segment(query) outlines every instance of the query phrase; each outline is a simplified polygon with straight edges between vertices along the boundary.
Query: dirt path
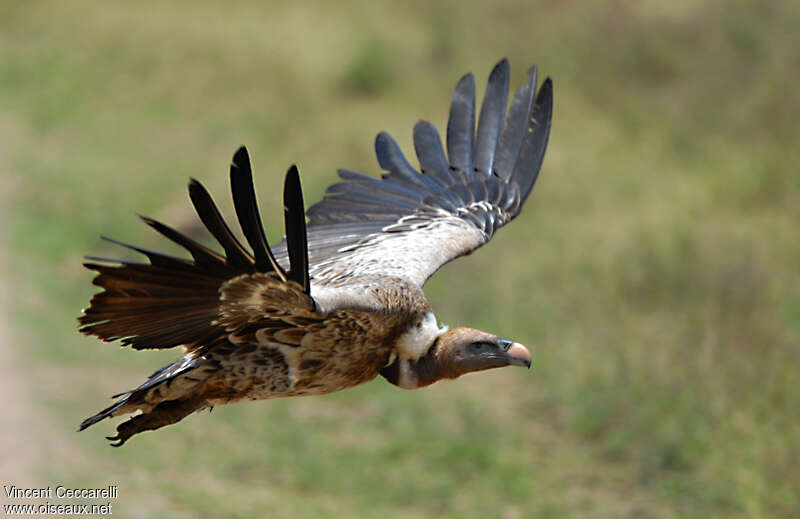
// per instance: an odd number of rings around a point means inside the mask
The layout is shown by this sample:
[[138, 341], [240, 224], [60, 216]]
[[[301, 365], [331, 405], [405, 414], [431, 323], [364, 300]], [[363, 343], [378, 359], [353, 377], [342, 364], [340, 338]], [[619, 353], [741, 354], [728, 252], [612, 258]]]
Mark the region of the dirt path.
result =
[[[0, 221], [3, 225], [0, 229], [0, 407], [0, 485], [12, 483], [18, 485], [33, 484], [37, 467], [42, 458], [40, 446], [35, 439], [40, 436], [35, 421], [35, 405], [23, 362], [17, 350], [19, 345], [14, 336], [11, 311], [13, 302], [12, 295], [15, 286], [10, 282], [14, 277], [9, 269], [12, 262], [7, 225], [13, 225], [14, 219], [8, 210], [15, 184], [10, 163], [6, 160], [9, 154], [8, 149], [0, 151], [0, 169], [3, 173], [4, 190], [0, 194]], [[12, 127], [6, 120], [0, 120], [0, 137], [8, 146]], [[0, 493], [5, 501], [5, 492]]]
[[35, 430], [30, 417], [32, 401], [30, 391], [26, 383], [24, 372], [14, 351], [15, 345], [11, 328], [9, 310], [10, 288], [5, 281], [8, 277], [6, 252], [0, 254], [0, 313], [0, 395], [2, 395], [2, 425], [0, 425], [0, 476], [3, 484], [12, 483], [18, 485], [32, 483], [33, 474], [37, 459], [35, 442], [31, 441], [31, 436]]

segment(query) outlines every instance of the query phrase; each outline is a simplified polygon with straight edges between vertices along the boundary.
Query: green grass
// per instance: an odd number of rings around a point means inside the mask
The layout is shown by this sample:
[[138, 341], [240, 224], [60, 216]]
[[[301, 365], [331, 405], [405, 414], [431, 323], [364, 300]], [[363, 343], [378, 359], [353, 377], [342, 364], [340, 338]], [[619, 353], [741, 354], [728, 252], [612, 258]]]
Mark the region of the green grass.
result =
[[[138, 9], [103, 2], [9, 4], [0, 8], [0, 169], [10, 195], [2, 228], [9, 250], [5, 283], [14, 303], [15, 351], [29, 376], [39, 431], [27, 431], [40, 454], [33, 471], [38, 484], [121, 485], [113, 515], [124, 517], [743, 517], [800, 516], [800, 240], [800, 169], [798, 8], [785, 3], [643, 2], [632, 4], [537, 4], [509, 1], [497, 4], [423, 3], [399, 11], [377, 3], [243, 4], [225, 9], [212, 2], [173, 3]], [[158, 217], [185, 229], [196, 229], [184, 189], [189, 175], [203, 180], [229, 215], [225, 170], [237, 145], [249, 145], [264, 219], [273, 240], [282, 233], [279, 186], [288, 165], [299, 164], [308, 203], [318, 200], [339, 166], [378, 173], [371, 142], [378, 130], [390, 131], [410, 155], [412, 124], [423, 117], [444, 128], [451, 89], [465, 70], [475, 71], [480, 92], [492, 64], [508, 55], [516, 87], [533, 61], [556, 82], [554, 126], [543, 172], [522, 216], [478, 253], [447, 266], [425, 287], [441, 321], [491, 330], [529, 345], [535, 358], [533, 371], [500, 370], [408, 393], [380, 381], [327, 397], [256, 403], [219, 408], [112, 450], [104, 445], [110, 421], [77, 435], [75, 424], [106, 403], [105, 396], [132, 386], [177, 353], [128, 351], [77, 335], [74, 320], [93, 292], [81, 255], [116, 256], [122, 252], [97, 239], [100, 234], [173, 251], [136, 219], [135, 212]]]

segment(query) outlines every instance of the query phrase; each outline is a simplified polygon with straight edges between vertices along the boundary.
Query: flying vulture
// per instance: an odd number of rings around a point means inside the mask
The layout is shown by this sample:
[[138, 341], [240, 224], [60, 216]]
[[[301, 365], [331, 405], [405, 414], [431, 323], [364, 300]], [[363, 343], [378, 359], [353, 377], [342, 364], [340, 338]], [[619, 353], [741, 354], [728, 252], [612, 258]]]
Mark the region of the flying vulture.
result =
[[341, 182], [329, 186], [322, 200], [305, 212], [298, 171], [292, 165], [284, 182], [285, 239], [269, 247], [257, 207], [248, 151], [243, 147], [235, 153], [229, 173], [236, 215], [250, 250], [234, 236], [206, 189], [196, 180], [189, 181], [189, 195], [197, 215], [225, 253], [214, 251], [159, 221], [142, 217], [145, 223], [189, 252], [189, 260], [110, 240], [146, 256], [147, 263], [88, 257], [85, 267], [98, 272], [92, 283], [102, 288], [79, 319], [81, 332], [138, 349], [184, 348], [183, 358], [154, 372], [141, 386], [113, 397], [116, 403], [80, 423], [80, 431], [108, 417], [140, 412], [118, 426], [111, 445], [120, 446], [135, 434], [175, 423], [195, 411], [237, 401], [332, 393], [372, 380], [379, 375], [403, 389], [414, 389], [476, 371], [512, 365], [530, 367], [530, 352], [520, 344], [477, 329], [440, 327], [421, 287], [441, 266], [486, 244], [500, 227], [515, 219], [531, 191], [542, 165], [550, 129], [553, 103], [552, 82], [548, 77], [537, 91], [537, 68], [529, 69], [527, 81], [517, 89], [508, 108], [509, 64], [504, 58], [491, 71], [476, 128], [475, 82], [471, 73], [463, 76], [454, 90], [447, 128], [446, 155], [438, 132], [430, 122], [418, 121], [413, 130], [413, 141], [420, 167], [415, 171], [391, 136], [380, 132], [375, 141], [377, 161], [384, 172], [380, 179], [344, 168], [338, 171]]

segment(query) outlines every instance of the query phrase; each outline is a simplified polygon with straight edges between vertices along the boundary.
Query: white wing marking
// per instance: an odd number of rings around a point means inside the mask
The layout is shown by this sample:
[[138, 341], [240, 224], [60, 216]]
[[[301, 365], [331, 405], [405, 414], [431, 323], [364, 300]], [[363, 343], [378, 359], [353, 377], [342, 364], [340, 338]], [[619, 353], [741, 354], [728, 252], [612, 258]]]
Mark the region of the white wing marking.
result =
[[414, 225], [410, 230], [378, 233], [367, 236], [357, 244], [343, 248], [337, 256], [311, 266], [310, 273], [316, 283], [328, 285], [367, 275], [396, 276], [413, 282], [420, 286], [442, 265], [481, 246], [489, 239], [486, 233], [468, 222], [452, 215], [434, 220], [414, 215], [400, 219], [396, 225], [407, 225], [411, 218], [419, 219], [419, 223]]

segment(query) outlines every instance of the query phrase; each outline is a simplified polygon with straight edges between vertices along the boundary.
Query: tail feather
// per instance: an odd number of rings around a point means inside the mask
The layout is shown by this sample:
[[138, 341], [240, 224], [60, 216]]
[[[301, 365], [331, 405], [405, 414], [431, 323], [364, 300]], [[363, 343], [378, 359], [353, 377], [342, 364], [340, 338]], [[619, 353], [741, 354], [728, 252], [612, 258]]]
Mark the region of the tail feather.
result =
[[118, 426], [118, 435], [112, 439], [120, 445], [134, 434], [176, 422], [188, 414], [207, 406], [204, 392], [199, 389], [208, 378], [220, 368], [217, 364], [202, 357], [197, 358], [190, 354], [180, 361], [166, 366], [156, 371], [142, 384], [133, 390], [112, 396], [120, 399], [96, 414], [82, 421], [78, 430], [81, 431], [104, 419], [141, 410], [143, 413]]
[[130, 393], [127, 393], [126, 396], [98, 413], [82, 421], [79, 427], [78, 431], [82, 431], [89, 427], [106, 418], [109, 418], [115, 415], [118, 410], [127, 403]]
[[134, 435], [149, 430], [155, 430], [164, 426], [176, 423], [192, 413], [210, 406], [205, 400], [196, 398], [183, 399], [167, 401], [159, 404], [150, 412], [135, 416], [117, 426], [117, 435], [107, 437], [113, 447], [120, 447], [130, 438]]

